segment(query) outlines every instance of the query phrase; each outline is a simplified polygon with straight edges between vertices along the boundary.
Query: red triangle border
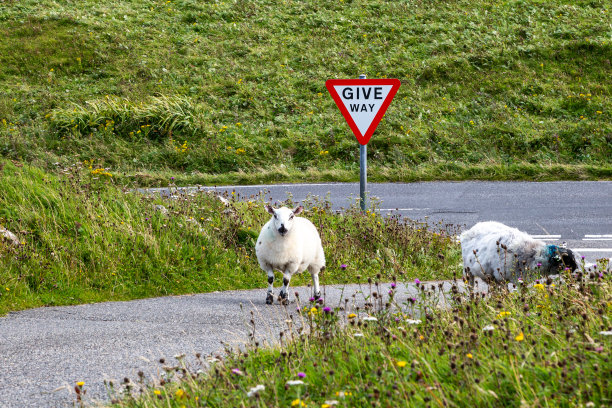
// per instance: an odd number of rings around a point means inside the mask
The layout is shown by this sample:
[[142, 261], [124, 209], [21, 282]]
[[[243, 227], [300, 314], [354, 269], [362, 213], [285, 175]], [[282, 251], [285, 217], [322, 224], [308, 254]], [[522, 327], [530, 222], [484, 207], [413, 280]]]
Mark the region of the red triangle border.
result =
[[[330, 79], [325, 82], [325, 86], [341, 112], [358, 141], [362, 145], [366, 145], [375, 131], [401, 84], [399, 79], [392, 78], [390, 79]], [[358, 86], [391, 85], [392, 87], [377, 113], [372, 121], [365, 134], [362, 135], [357, 126], [334, 87], [339, 85], [346, 86]]]

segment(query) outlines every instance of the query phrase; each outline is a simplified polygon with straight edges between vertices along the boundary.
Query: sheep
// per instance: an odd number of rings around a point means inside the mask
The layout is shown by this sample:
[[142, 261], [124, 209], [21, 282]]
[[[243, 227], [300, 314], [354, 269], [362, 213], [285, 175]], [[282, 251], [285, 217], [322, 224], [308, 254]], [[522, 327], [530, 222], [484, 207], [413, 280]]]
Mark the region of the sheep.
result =
[[283, 272], [283, 284], [278, 299], [283, 304], [288, 304], [288, 288], [292, 275], [308, 269], [313, 279], [314, 291], [314, 297], [318, 300], [321, 296], [319, 288], [319, 273], [325, 269], [325, 257], [320, 237], [314, 225], [307, 218], [295, 217], [303, 211], [303, 207], [299, 206], [292, 210], [285, 207], [275, 209], [267, 204], [264, 209], [273, 216], [262, 228], [256, 244], [256, 254], [260, 267], [267, 273], [269, 286], [267, 291], [266, 304], [273, 304], [274, 269]]
[[496, 282], [507, 281], [516, 282], [520, 279], [529, 279], [535, 274], [549, 275], [556, 274], [563, 268], [568, 268], [572, 271], [578, 269], [577, 255], [571, 250], [558, 245], [549, 245], [540, 240], [534, 239], [526, 233], [498, 222], [489, 221], [487, 222], [479, 222], [470, 229], [462, 233], [459, 238], [461, 245], [464, 269], [467, 276], [469, 285], [474, 286], [474, 276], [487, 280], [493, 278]]

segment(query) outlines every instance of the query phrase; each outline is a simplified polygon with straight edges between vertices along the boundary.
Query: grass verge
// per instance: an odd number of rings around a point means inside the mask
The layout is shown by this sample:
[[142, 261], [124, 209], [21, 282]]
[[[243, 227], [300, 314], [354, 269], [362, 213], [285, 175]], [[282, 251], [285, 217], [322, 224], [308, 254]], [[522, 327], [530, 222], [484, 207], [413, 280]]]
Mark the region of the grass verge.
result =
[[394, 304], [394, 292], [373, 298], [371, 305], [365, 309], [335, 309], [309, 302], [292, 314], [279, 346], [264, 349], [255, 344], [245, 350], [235, 351], [224, 357], [199, 358], [202, 367], [187, 367], [181, 359], [174, 367], [169, 361], [162, 369], [163, 377], [159, 383], [138, 382], [130, 385], [131, 394], [117, 385], [113, 407], [312, 407], [487, 406], [496, 407], [525, 406], [608, 406], [612, 401], [610, 359], [612, 306], [610, 302], [612, 274], [595, 272], [564, 277], [562, 282], [545, 281], [521, 285], [515, 292], [497, 291], [486, 297], [476, 293], [459, 293], [455, 285], [448, 295], [451, 305], [448, 309], [436, 309], [434, 299], [440, 296], [438, 287], [422, 284], [419, 298], [404, 304]]
[[[215, 196], [208, 194], [178, 195], [168, 198], [130, 193], [115, 186], [112, 174], [92, 163], [78, 164], [58, 170], [59, 176], [30, 166], [3, 160], [0, 164], [0, 225], [19, 236], [19, 246], [0, 239], [0, 315], [10, 311], [39, 306], [61, 305], [110, 300], [121, 300], [164, 295], [265, 287], [267, 281], [256, 260], [254, 244], [261, 227], [269, 218], [259, 197], [228, 197], [232, 205], [227, 207]], [[460, 270], [459, 246], [453, 241], [453, 231], [441, 227], [403, 221], [398, 218], [384, 218], [374, 211], [363, 214], [354, 207], [339, 215], [332, 211], [329, 201], [308, 200], [305, 214], [320, 230], [328, 266], [321, 279], [326, 284], [352, 282], [359, 276], [379, 274], [387, 279], [402, 276], [437, 279], [451, 276], [439, 273], [451, 265]], [[307, 273], [292, 279], [292, 285], [306, 284], [311, 279]]]

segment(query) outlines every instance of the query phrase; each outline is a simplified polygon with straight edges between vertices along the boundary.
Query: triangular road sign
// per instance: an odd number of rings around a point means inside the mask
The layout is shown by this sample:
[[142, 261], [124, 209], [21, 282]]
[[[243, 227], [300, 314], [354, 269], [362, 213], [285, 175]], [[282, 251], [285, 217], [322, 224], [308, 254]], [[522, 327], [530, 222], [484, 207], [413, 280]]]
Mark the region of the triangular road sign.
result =
[[373, 134], [400, 86], [400, 79], [331, 79], [326, 81], [326, 87], [361, 145], [366, 145]]

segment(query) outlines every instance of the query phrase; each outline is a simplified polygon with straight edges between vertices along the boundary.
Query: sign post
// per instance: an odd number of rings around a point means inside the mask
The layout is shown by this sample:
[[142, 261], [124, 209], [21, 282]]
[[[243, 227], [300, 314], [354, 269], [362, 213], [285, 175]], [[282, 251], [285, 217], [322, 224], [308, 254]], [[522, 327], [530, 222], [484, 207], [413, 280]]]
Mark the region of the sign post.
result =
[[363, 212], [366, 208], [367, 160], [367, 144], [385, 113], [401, 84], [398, 79], [366, 79], [364, 75], [360, 75], [358, 79], [331, 79], [326, 81], [326, 87], [337, 105], [360, 144], [360, 207]]

